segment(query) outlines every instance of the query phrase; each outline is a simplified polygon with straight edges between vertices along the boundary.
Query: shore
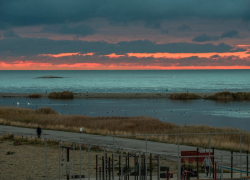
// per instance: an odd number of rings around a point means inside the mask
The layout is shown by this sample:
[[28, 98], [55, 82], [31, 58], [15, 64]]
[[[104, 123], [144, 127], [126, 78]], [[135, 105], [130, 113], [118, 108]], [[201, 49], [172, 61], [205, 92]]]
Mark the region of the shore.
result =
[[[74, 97], [77, 98], [101, 98], [105, 99], [109, 98], [124, 99], [158, 99], [169, 98], [171, 94], [175, 94], [173, 93], [74, 93]], [[12, 98], [19, 97], [27, 97], [34, 93], [0, 93], [0, 97], [14, 97]], [[191, 94], [195, 94], [201, 97], [201, 98], [205, 98], [209, 96], [216, 94], [214, 93], [193, 93]], [[41, 95], [41, 97], [48, 97], [49, 93], [35, 93]]]

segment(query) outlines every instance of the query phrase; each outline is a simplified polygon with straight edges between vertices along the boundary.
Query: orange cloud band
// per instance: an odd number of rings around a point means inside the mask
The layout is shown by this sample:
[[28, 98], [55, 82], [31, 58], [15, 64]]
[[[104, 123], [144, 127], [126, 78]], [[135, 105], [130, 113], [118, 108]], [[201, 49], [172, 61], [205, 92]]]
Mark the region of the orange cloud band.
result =
[[200, 70], [217, 69], [250, 69], [250, 66], [237, 66], [239, 65], [233, 66], [178, 66], [178, 62], [177, 64], [173, 64], [170, 66], [148, 65], [140, 65], [136, 63], [121, 63], [118, 65], [114, 64], [106, 65], [99, 63], [83, 63], [67, 64], [63, 64], [55, 65], [48, 63], [40, 63], [29, 61], [16, 61], [13, 63], [0, 62], [0, 70], [197, 70], [202, 69]]

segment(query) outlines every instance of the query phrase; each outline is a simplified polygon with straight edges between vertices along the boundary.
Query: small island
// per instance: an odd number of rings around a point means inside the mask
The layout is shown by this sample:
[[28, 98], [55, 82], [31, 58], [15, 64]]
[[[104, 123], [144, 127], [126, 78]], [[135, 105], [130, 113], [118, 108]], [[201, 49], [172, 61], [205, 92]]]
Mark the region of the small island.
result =
[[45, 76], [41, 77], [37, 77], [40, 78], [62, 78], [64, 77], [54, 76]]

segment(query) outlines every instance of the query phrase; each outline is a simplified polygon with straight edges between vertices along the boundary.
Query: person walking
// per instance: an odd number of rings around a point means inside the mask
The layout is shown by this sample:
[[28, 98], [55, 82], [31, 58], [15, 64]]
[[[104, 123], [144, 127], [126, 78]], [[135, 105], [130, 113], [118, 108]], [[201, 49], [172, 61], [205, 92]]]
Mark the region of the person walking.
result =
[[[206, 157], [205, 157], [203, 162], [202, 167], [206, 166], [205, 167], [206, 176], [204, 177], [208, 177], [208, 172], [210, 177], [211, 177], [211, 173], [212, 163], [210, 158]], [[210, 169], [210, 173], [209, 171], [209, 167], [211, 167]]]
[[40, 127], [39, 125], [36, 131], [38, 138], [42, 137], [41, 136], [42, 131]]

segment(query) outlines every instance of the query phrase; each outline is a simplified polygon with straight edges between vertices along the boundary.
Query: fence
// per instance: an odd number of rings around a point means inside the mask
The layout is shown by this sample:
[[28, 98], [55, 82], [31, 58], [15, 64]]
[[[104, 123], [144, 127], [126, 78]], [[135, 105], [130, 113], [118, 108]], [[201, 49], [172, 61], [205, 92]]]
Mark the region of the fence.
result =
[[[211, 134], [202, 133], [198, 134], [193, 134], [141, 135], [127, 136], [134, 139], [124, 139], [123, 136], [113, 136], [111, 142], [106, 142], [92, 141], [87, 139], [81, 138], [77, 141], [68, 141], [44, 139], [42, 140], [29, 137], [15, 137], [14, 143], [17, 143], [15, 147], [11, 146], [7, 148], [9, 155], [4, 155], [9, 158], [0, 166], [1, 170], [0, 179], [39, 179], [37, 180], [68, 179], [109, 180], [156, 180], [173, 178], [178, 180], [185, 179], [202, 179], [206, 178], [204, 174], [205, 169], [201, 168], [203, 159], [207, 157], [212, 159], [213, 168], [209, 167], [208, 174], [212, 174], [206, 179], [241, 178], [248, 175], [248, 152], [244, 153], [241, 148], [241, 134], [237, 133], [232, 133], [240, 137], [238, 151], [231, 152], [218, 150], [211, 147], [211, 137], [217, 133]], [[207, 148], [200, 148], [188, 146], [183, 146], [183, 140], [181, 136], [193, 136], [204, 135], [208, 136], [208, 143]], [[171, 144], [152, 142], [150, 136], [166, 136], [175, 143]], [[187, 154], [187, 151], [198, 153], [196, 154]], [[11, 149], [16, 153], [11, 155]], [[122, 145], [122, 141], [127, 142]], [[134, 138], [140, 139], [136, 141]], [[143, 143], [142, 139], [146, 140]], [[125, 144], [130, 142], [132, 144]]]

